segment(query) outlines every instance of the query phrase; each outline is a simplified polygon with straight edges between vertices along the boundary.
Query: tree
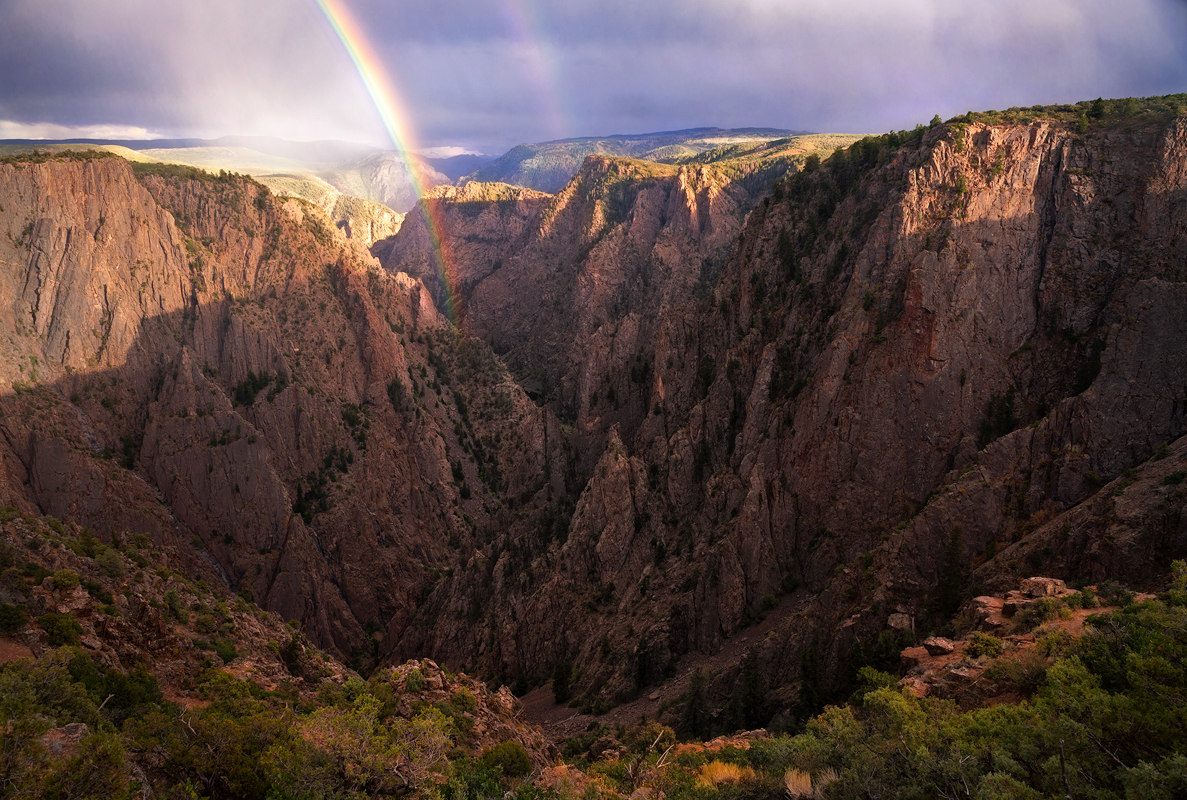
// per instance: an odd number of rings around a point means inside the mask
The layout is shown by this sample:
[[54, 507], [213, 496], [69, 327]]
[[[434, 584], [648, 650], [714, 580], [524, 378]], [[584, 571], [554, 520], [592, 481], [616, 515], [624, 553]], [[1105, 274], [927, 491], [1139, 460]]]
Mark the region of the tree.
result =
[[710, 735], [711, 715], [707, 695], [707, 679], [702, 669], [698, 667], [693, 674], [685, 694], [686, 699], [677, 728], [680, 737], [686, 739], [706, 739]]
[[555, 666], [552, 677], [553, 681], [553, 686], [552, 686], [554, 697], [556, 703], [562, 704], [568, 701], [572, 695], [570, 683], [573, 671], [572, 666], [567, 659], [561, 659]]
[[730, 701], [730, 712], [731, 724], [737, 728], [754, 729], [763, 726], [768, 718], [766, 711], [766, 694], [767, 690], [765, 678], [762, 672], [757, 647], [750, 647], [742, 665], [741, 672]]
[[811, 641], [801, 654], [800, 684], [797, 711], [801, 718], [813, 716], [820, 711], [824, 703], [824, 649], [819, 630], [813, 633]]
[[528, 775], [532, 770], [532, 765], [529, 757], [520, 743], [509, 739], [486, 750], [478, 760], [478, 766], [488, 769], [498, 768], [503, 776], [513, 778]]
[[349, 709], [331, 707], [319, 709], [311, 715], [305, 730], [332, 764], [338, 781], [350, 792], [363, 792], [372, 796], [379, 794], [404, 794], [417, 789], [432, 775], [442, 770], [450, 744], [444, 715], [436, 708], [427, 708], [411, 720], [397, 718], [386, 724], [380, 719], [381, 703], [374, 695], [364, 694], [356, 699]]
[[964, 582], [964, 570], [962, 540], [963, 528], [958, 524], [953, 530], [945, 550], [943, 564], [937, 594], [937, 610], [943, 615], [951, 615], [959, 608], [962, 598]]

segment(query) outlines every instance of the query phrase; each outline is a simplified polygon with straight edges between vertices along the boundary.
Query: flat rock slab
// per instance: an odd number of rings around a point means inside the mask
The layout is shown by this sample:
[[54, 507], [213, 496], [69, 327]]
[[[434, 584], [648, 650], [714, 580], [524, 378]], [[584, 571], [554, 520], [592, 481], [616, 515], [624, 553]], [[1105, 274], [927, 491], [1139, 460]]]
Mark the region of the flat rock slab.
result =
[[908, 671], [918, 666], [931, 656], [925, 647], [918, 646], [904, 649], [900, 655], [901, 666], [904, 671]]
[[1066, 583], [1062, 580], [1044, 577], [1031, 577], [1022, 581], [1020, 588], [1021, 592], [1031, 597], [1057, 596], [1068, 593]]
[[956, 647], [956, 643], [951, 640], [946, 638], [933, 636], [928, 638], [923, 642], [923, 646], [927, 651], [929, 655], [934, 656], [946, 655], [954, 651]]

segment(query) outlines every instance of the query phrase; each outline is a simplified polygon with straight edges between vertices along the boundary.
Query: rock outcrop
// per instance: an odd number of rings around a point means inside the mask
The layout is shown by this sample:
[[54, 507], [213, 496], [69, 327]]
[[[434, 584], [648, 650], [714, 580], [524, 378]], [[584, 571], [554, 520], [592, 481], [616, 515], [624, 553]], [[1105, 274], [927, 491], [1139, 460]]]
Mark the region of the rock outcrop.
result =
[[[578, 473], [585, 479], [604, 446], [609, 429], [618, 424], [628, 436], [648, 411], [656, 324], [666, 309], [688, 307], [711, 289], [755, 197], [730, 169], [715, 165], [674, 166], [590, 155], [572, 181], [555, 196], [494, 184], [471, 183], [460, 189], [439, 189], [426, 198], [399, 235], [373, 249], [390, 271], [412, 274], [429, 286], [441, 309], [449, 302], [463, 330], [490, 341], [535, 399], [550, 403], [575, 426], [574, 447], [579, 456]], [[441, 241], [432, 241], [423, 221], [427, 212]]]
[[[482, 544], [495, 533], [528, 524], [565, 490], [567, 457], [556, 418], [532, 404], [485, 345], [456, 336], [417, 281], [387, 274], [308, 203], [276, 200], [251, 180], [149, 169], [140, 179], [118, 158], [0, 164], [1, 314], [8, 344], [0, 358], [0, 501], [31, 513], [50, 513], [88, 525], [108, 541], [133, 532], [190, 544], [196, 557], [214, 562], [225, 585], [250, 592], [266, 608], [303, 622], [311, 638], [340, 655], [372, 651], [370, 631], [390, 648], [453, 553]], [[515, 496], [523, 523], [512, 519], [501, 499]]]
[[[1107, 550], [1110, 506], [1090, 503], [1098, 488], [1165, 449], [1178, 454], [1187, 428], [1184, 261], [1187, 238], [1187, 120], [1101, 124], [1082, 134], [1070, 123], [1039, 120], [1028, 125], [957, 124], [867, 140], [818, 167], [780, 182], [749, 216], [725, 272], [706, 302], [669, 310], [629, 347], [604, 384], [559, 379], [556, 404], [578, 401], [575, 442], [589, 479], [559, 542], [506, 556], [490, 573], [500, 604], [481, 621], [453, 619], [457, 599], [476, 590], [470, 573], [458, 572], [429, 599], [437, 625], [407, 645], [452, 659], [477, 650], [492, 664], [544, 672], [560, 658], [583, 664], [583, 689], [621, 698], [667, 676], [686, 652], [712, 653], [785, 592], [803, 609], [760, 646], [771, 684], [797, 685], [807, 652], [836, 677], [840, 661], [887, 631], [928, 625], [931, 594], [943, 576], [946, 549], [959, 570], [984, 561], [1017, 576], [1019, 547], [1038, 528], [1047, 542], [1072, 525], [1083, 537], [1060, 540], [1066, 579], [1149, 575], [1155, 564], [1187, 549], [1179, 520], [1183, 495], [1173, 487], [1135, 507], [1135, 545], [1125, 556], [1089, 562], [1075, 553]], [[584, 284], [580, 269], [536, 274], [490, 308], [526, 308], [530, 326], [547, 316], [553, 286]], [[588, 398], [622, 393], [633, 363], [638, 377], [621, 417], [598, 414]], [[641, 214], [609, 227], [598, 247], [625, 246]], [[580, 432], [596, 415], [608, 420], [603, 447]], [[598, 334], [574, 320], [587, 353], [598, 348]], [[476, 290], [469, 307], [473, 320], [493, 290]], [[632, 168], [591, 161], [586, 169], [610, 174]]]

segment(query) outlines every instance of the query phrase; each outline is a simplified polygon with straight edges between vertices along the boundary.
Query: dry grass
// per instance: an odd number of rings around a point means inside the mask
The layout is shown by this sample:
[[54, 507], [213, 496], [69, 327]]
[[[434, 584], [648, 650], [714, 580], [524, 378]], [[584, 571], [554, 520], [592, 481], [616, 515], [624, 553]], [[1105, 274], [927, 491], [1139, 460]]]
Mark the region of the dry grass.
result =
[[794, 800], [801, 798], [810, 798], [813, 792], [812, 787], [812, 782], [810, 774], [799, 770], [791, 769], [786, 772], [784, 776], [784, 783], [788, 797]]
[[787, 771], [784, 776], [784, 783], [788, 797], [792, 800], [799, 800], [805, 798], [811, 798], [815, 800], [821, 800], [825, 789], [838, 778], [837, 773], [830, 767], [819, 772], [815, 780], [806, 772], [794, 769]]
[[751, 767], [744, 767], [717, 760], [704, 764], [698, 773], [698, 785], [704, 788], [713, 788], [726, 783], [736, 783], [753, 780], [757, 775]]

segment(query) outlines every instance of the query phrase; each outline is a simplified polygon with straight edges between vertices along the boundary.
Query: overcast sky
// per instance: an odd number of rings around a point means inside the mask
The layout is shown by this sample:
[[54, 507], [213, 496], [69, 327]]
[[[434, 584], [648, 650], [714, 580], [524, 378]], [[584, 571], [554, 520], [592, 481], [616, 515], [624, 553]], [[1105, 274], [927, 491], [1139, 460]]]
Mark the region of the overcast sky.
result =
[[[1187, 0], [601, 0], [341, 0], [363, 27], [402, 99], [408, 123], [420, 147], [457, 147], [496, 154], [519, 142], [707, 126], [757, 126], [835, 132], [880, 132], [972, 110], [1187, 91]], [[0, 138], [90, 135], [113, 137], [272, 135], [294, 140], [340, 139], [386, 145], [383, 124], [346, 52], [312, 0], [0, 0]]]

